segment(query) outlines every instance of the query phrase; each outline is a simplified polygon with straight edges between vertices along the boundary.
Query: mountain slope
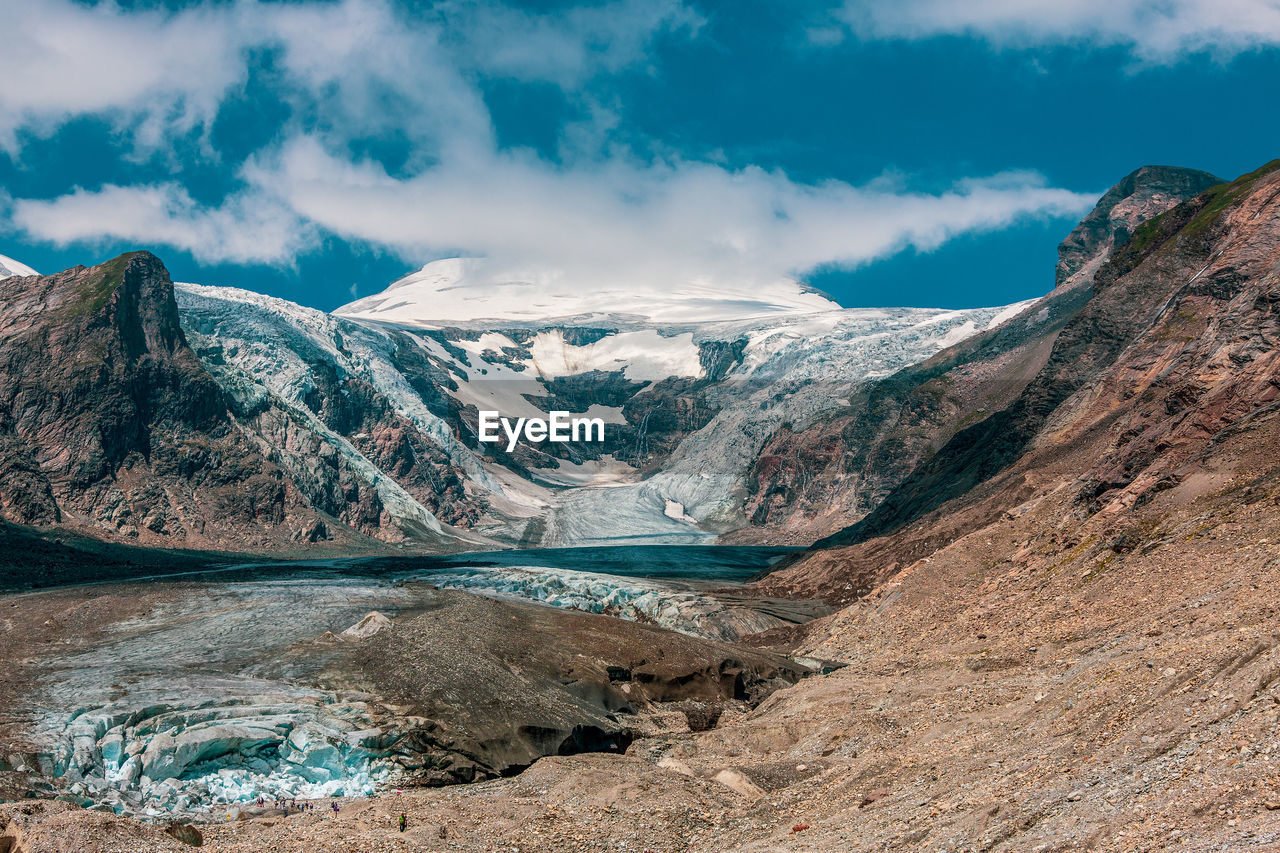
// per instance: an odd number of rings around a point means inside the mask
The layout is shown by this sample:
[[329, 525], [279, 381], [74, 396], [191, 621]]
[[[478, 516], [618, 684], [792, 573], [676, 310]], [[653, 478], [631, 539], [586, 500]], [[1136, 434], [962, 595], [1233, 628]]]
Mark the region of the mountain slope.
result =
[[[1053, 292], [999, 327], [968, 338], [932, 358], [862, 388], [845, 411], [832, 412], [804, 430], [786, 424], [764, 445], [749, 474], [746, 510], [755, 527], [740, 534], [740, 538], [778, 540], [806, 544], [856, 522], [873, 510], [920, 464], [942, 448], [952, 436], [1012, 404], [1048, 361], [1057, 336], [1089, 300], [1096, 271], [1130, 236], [1133, 230], [1218, 180], [1200, 171], [1163, 167], [1142, 167], [1118, 182], [1059, 247], [1058, 283]], [[962, 491], [973, 483], [964, 474], [934, 488], [930, 494], [939, 495], [943, 488]], [[989, 434], [974, 440], [984, 444], [1007, 437], [995, 420], [988, 422]]]
[[1280, 169], [1279, 160], [1232, 183], [1218, 185], [1143, 225], [1096, 273], [1091, 300], [1061, 331], [1043, 368], [1009, 406], [957, 434], [915, 470], [860, 522], [817, 544], [819, 551], [768, 580], [769, 588], [841, 590], [845, 599], [889, 574], [1052, 489], [1065, 489], [1074, 496], [1073, 510], [1083, 519], [1099, 513], [1115, 521], [1195, 476], [1222, 437], [1270, 418], [1280, 383], [1280, 363], [1275, 356], [1278, 279], [1273, 268], [1280, 239]]
[[48, 277], [11, 277], [0, 280], [0, 503], [3, 518], [23, 525], [62, 525], [146, 544], [239, 550], [280, 549], [319, 525], [349, 544], [358, 537], [313, 510], [269, 455], [240, 430], [225, 394], [190, 349], [180, 325], [171, 282], [159, 259], [139, 251], [91, 268], [79, 267]]

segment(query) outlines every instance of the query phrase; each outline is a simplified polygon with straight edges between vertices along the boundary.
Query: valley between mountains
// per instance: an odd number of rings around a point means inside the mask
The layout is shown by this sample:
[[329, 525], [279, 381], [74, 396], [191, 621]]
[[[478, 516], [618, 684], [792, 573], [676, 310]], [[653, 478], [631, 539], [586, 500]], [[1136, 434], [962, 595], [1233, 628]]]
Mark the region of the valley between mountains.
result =
[[[538, 281], [468, 286], [474, 262], [444, 260], [329, 315], [238, 289], [172, 283], [160, 259], [144, 251], [47, 276], [0, 257], [0, 581], [0, 851], [124, 850], [327, 851], [370, 850], [1000, 850], [1280, 850], [1280, 462], [1280, 160], [1230, 182], [1190, 169], [1147, 166], [1122, 179], [1061, 244], [1053, 292], [1024, 304], [966, 311], [844, 309], [791, 281], [744, 302], [693, 289], [651, 306], [611, 298], [530, 300]], [[479, 409], [529, 416], [556, 408], [606, 419], [606, 443], [504, 447], [474, 441]], [[275, 799], [316, 798], [325, 808], [298, 813]]]

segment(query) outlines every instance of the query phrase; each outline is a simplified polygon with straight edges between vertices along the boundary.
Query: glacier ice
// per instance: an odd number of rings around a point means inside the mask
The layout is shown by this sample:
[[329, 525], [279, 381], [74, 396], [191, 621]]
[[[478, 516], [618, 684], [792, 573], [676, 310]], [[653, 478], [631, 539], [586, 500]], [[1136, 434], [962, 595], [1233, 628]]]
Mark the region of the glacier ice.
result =
[[[118, 811], [144, 815], [207, 811], [221, 805], [263, 798], [302, 798], [369, 793], [402, 771], [403, 761], [397, 745], [402, 733], [383, 727], [364, 697], [301, 686], [287, 649], [327, 631], [339, 633], [371, 613], [393, 613], [410, 597], [404, 590], [384, 581], [344, 578], [327, 573], [317, 577], [292, 577], [296, 567], [273, 565], [261, 569], [280, 578], [220, 584], [153, 609], [147, 616], [114, 624], [109, 635], [86, 650], [62, 654], [45, 674], [34, 741], [39, 748], [40, 771], [64, 785], [78, 785], [87, 799]], [[311, 572], [324, 571], [324, 564], [312, 564]]]
[[541, 566], [506, 566], [433, 571], [421, 575], [421, 579], [439, 588], [464, 590], [480, 594], [505, 596], [656, 625], [670, 630], [715, 640], [734, 641], [747, 634], [768, 630], [788, 623], [766, 613], [738, 604], [726, 604], [700, 585], [675, 581], [663, 581]]
[[331, 696], [318, 696], [308, 701], [211, 701], [193, 705], [135, 705], [124, 701], [76, 711], [53, 748], [41, 756], [41, 772], [70, 783], [89, 799], [118, 812], [158, 816], [168, 813], [209, 811], [226, 804], [251, 802], [259, 797], [270, 800], [366, 795], [402, 771], [393, 749], [398, 736], [372, 725], [366, 707], [360, 702], [338, 702]]
[[[476, 491], [488, 495], [489, 515], [475, 529], [499, 541], [521, 540], [530, 517], [541, 518], [541, 546], [634, 542], [703, 544], [746, 523], [741, 514], [747, 472], [763, 444], [784, 423], [800, 430], [824, 414], [844, 407], [860, 385], [891, 374], [1012, 317], [1031, 303], [985, 309], [843, 309], [790, 283], [783, 290], [740, 303], [712, 293], [672, 291], [660, 312], [628, 312], [626, 300], [607, 298], [567, 319], [555, 312], [571, 301], [555, 300], [540, 308], [527, 282], [476, 284], [472, 261], [441, 261], [331, 315], [245, 291], [189, 285], [177, 287], [184, 326], [199, 343], [220, 348], [222, 362], [208, 365], [221, 382], [249, 399], [269, 395], [290, 407], [380, 489], [393, 514], [409, 516], [427, 512], [343, 437], [329, 433], [300, 403], [309, 386], [308, 362], [319, 358], [333, 363], [341, 375], [357, 375], [371, 383], [399, 412], [444, 449]], [[515, 417], [545, 415], [530, 400], [548, 396], [547, 381], [600, 369], [643, 382], [704, 376], [699, 346], [710, 342], [746, 341], [741, 362], [703, 391], [718, 413], [701, 429], [685, 437], [650, 477], [611, 472], [607, 478], [583, 477], [576, 461], [521, 477], [498, 466], [452, 434], [447, 424], [429, 411], [393, 358], [395, 335], [406, 335], [458, 385], [441, 389], [462, 404]], [[568, 332], [589, 320], [611, 332], [589, 341]], [[427, 330], [443, 325], [470, 329], [443, 342]], [[463, 299], [468, 317], [450, 315], [450, 299]], [[518, 328], [528, 343], [523, 355], [513, 336]], [[459, 281], [478, 285], [463, 296]], [[607, 419], [616, 423], [621, 410], [609, 409]], [[491, 320], [477, 319], [492, 308]]]

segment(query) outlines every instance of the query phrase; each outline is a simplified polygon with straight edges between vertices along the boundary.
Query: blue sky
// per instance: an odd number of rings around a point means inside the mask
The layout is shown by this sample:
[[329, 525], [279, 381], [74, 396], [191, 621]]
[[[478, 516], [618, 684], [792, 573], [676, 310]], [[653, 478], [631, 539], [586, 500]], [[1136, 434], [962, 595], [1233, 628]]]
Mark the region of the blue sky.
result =
[[372, 292], [434, 257], [483, 254], [511, 273], [546, 267], [585, 288], [607, 277], [642, 290], [702, 280], [743, 289], [789, 274], [811, 281], [847, 305], [991, 306], [1041, 294], [1052, 286], [1055, 246], [1103, 190], [1143, 163], [1187, 165], [1230, 178], [1272, 159], [1280, 133], [1280, 11], [1268, 0], [1084, 0], [1073, 3], [919, 0], [509, 2], [449, 0], [403, 6], [387, 0], [84, 4], [63, 0], [0, 0], [12, 47], [0, 54], [0, 251], [46, 272], [144, 247], [162, 256], [176, 279], [245, 287], [327, 309]]

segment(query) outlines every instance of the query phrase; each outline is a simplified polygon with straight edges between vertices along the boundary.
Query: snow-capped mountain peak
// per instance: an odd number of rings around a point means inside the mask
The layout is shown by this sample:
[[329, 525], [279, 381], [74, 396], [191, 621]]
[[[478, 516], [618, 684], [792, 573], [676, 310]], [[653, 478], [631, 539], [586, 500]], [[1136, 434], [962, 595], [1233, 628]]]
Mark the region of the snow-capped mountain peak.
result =
[[492, 325], [495, 321], [518, 324], [554, 321], [563, 326], [606, 322], [673, 325], [746, 320], [838, 310], [840, 306], [793, 280], [784, 278], [761, 286], [737, 288], [697, 281], [660, 288], [616, 287], [606, 283], [588, 290], [550, 270], [512, 274], [477, 258], [453, 258], [434, 261], [395, 282], [380, 293], [356, 300], [336, 310], [334, 314], [357, 319], [419, 327]]
[[40, 275], [37, 271], [30, 267], [4, 255], [0, 255], [0, 279], [6, 278], [12, 276], [31, 276]]

